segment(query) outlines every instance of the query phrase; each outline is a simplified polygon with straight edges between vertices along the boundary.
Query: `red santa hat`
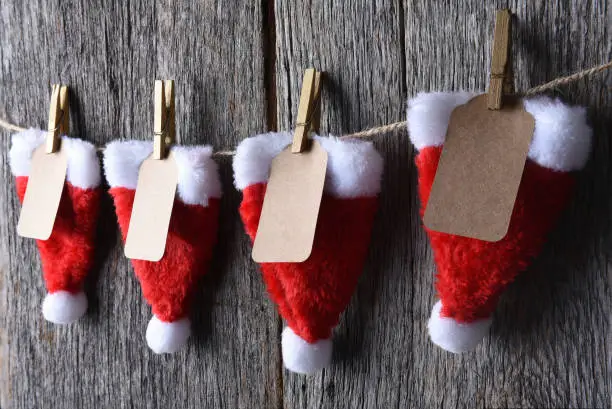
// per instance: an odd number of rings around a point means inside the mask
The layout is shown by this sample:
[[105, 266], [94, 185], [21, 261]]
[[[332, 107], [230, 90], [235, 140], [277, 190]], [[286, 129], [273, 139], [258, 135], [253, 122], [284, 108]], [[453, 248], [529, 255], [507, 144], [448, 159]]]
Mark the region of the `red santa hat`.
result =
[[[373, 221], [376, 213], [383, 163], [383, 159], [370, 142], [316, 136], [315, 138], [328, 153], [328, 160], [325, 186], [311, 255], [306, 261], [299, 263], [261, 263], [260, 267], [269, 293], [288, 325], [282, 333], [282, 353], [284, 364], [289, 370], [300, 373], [310, 373], [328, 366], [331, 359], [332, 347], [331, 335], [351, 297], [363, 268], [367, 253]], [[272, 159], [291, 142], [292, 134], [285, 132], [263, 134], [244, 140], [238, 147], [233, 164], [236, 187], [244, 193], [239, 212], [247, 233], [253, 241], [257, 231]]]
[[[100, 166], [95, 146], [82, 140], [63, 136], [61, 144], [61, 148], [67, 155], [67, 173], [58, 211], [51, 235], [48, 240], [37, 240], [43, 268], [43, 274], [48, 293], [43, 303], [42, 309], [45, 319], [56, 324], [67, 324], [75, 321], [86, 312], [88, 303], [83, 287], [86, 276], [92, 266], [94, 254], [94, 243], [100, 196]], [[16, 178], [16, 186], [19, 200], [23, 201], [27, 186], [33, 152], [44, 142], [47, 132], [39, 129], [29, 129], [13, 136], [11, 149], [9, 154], [11, 171]]]
[[[171, 217], [164, 255], [160, 261], [131, 260], [145, 298], [152, 307], [154, 315], [147, 326], [146, 337], [149, 346], [155, 353], [172, 353], [180, 349], [186, 342], [190, 334], [189, 306], [197, 279], [206, 273], [216, 240], [221, 189], [217, 165], [212, 158], [212, 148], [208, 146], [173, 146], [172, 150], [178, 169], [178, 180], [177, 191]], [[122, 142], [116, 141], [107, 145], [104, 155], [104, 170], [114, 202], [123, 241], [126, 239], [138, 178], [139, 169], [143, 161], [152, 154], [153, 146], [151, 142], [133, 141]]]
[[[569, 200], [574, 183], [572, 172], [584, 166], [590, 153], [592, 132], [587, 123], [585, 108], [567, 106], [558, 100], [545, 97], [536, 97], [523, 100], [525, 109], [535, 118], [535, 128], [508, 231], [505, 237], [497, 242], [490, 242], [433, 231], [427, 229], [437, 266], [436, 287], [440, 300], [434, 305], [428, 327], [432, 341], [443, 349], [456, 353], [473, 350], [488, 332], [498, 299], [507, 286], [530, 262], [540, 251], [548, 233], [554, 225]], [[455, 107], [466, 103], [477, 94], [465, 93], [432, 93], [420, 94], [408, 103], [408, 129], [411, 140], [419, 152], [416, 159], [422, 216], [425, 210], [441, 153], [451, 113]]]

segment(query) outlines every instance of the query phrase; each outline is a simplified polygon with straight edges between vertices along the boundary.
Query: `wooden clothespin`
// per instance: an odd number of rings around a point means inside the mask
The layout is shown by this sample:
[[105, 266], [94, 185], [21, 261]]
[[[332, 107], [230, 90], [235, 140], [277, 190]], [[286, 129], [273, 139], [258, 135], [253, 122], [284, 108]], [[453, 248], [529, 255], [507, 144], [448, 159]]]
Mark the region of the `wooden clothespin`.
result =
[[158, 262], [164, 255], [170, 221], [176, 193], [178, 178], [178, 170], [174, 156], [170, 150], [170, 146], [175, 143], [175, 105], [174, 80], [155, 80], [154, 110], [154, 144], [152, 156], [143, 161], [139, 169], [137, 186], [131, 213], [125, 247], [125, 253], [128, 258]]
[[502, 108], [504, 94], [511, 94], [514, 90], [512, 74], [511, 53], [511, 12], [507, 9], [497, 10], [496, 18], [493, 49], [492, 54], [490, 83], [487, 100], [487, 107], [491, 110], [498, 110]]
[[52, 94], [50, 104], [48, 127], [48, 134], [46, 140], [46, 152], [48, 154], [57, 152], [60, 148], [61, 136], [69, 134], [69, 108], [68, 87], [60, 84], [55, 84], [52, 88]]
[[321, 101], [320, 97], [321, 91], [321, 84], [323, 73], [318, 71], [315, 74], [314, 93], [313, 98], [314, 102], [314, 106], [312, 114], [311, 125], [310, 130], [313, 132], [318, 132], [320, 127], [321, 111]]
[[322, 197], [326, 178], [328, 154], [318, 141], [309, 138], [309, 132], [318, 130], [320, 122], [320, 97], [322, 73], [312, 68], [306, 70], [304, 75], [297, 118], [297, 122], [292, 145], [287, 147], [274, 157], [270, 166], [269, 177], [252, 253], [253, 259], [258, 262], [290, 262], [299, 263], [308, 259], [312, 251]]
[[166, 158], [170, 146], [175, 143], [175, 105], [174, 80], [155, 80], [154, 113], [154, 143], [153, 158], [158, 160]]
[[308, 135], [309, 131], [318, 131], [320, 123], [320, 101], [321, 73], [313, 68], [308, 68], [304, 75], [298, 111], [297, 122], [291, 149], [292, 153], [300, 153], [307, 149], [308, 145]]

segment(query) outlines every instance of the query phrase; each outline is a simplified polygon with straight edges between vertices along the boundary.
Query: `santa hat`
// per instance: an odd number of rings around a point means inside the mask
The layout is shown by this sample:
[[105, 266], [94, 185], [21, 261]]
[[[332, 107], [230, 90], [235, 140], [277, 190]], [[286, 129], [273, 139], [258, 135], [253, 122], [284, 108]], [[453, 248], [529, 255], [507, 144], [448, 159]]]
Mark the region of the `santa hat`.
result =
[[[42, 309], [45, 319], [56, 324], [65, 324], [73, 322], [85, 314], [87, 307], [87, 298], [83, 291], [84, 281], [88, 272], [92, 267], [94, 252], [94, 242], [99, 205], [100, 191], [100, 166], [95, 147], [88, 142], [63, 136], [60, 149], [65, 152], [67, 159], [67, 170], [65, 183], [51, 235], [48, 240], [37, 240], [42, 262], [44, 278], [48, 293], [43, 303]], [[16, 179], [16, 186], [19, 200], [23, 202], [30, 173], [31, 161], [34, 150], [44, 143], [47, 132], [39, 129], [29, 129], [13, 135], [10, 153], [10, 168]]]
[[[140, 283], [145, 298], [152, 307], [154, 315], [147, 326], [146, 337], [149, 347], [156, 353], [172, 353], [180, 349], [186, 342], [190, 334], [189, 306], [197, 279], [206, 273], [216, 240], [221, 189], [217, 165], [212, 158], [212, 148], [208, 146], [195, 146], [191, 147], [173, 146], [172, 150], [178, 169], [178, 180], [177, 191], [171, 217], [164, 255], [158, 262], [131, 259], [133, 266]], [[141, 164], [153, 151], [152, 142], [132, 141], [122, 142], [116, 141], [107, 145], [104, 155], [104, 170], [114, 202], [123, 241], [126, 239]]]
[[[497, 243], [438, 232], [427, 229], [437, 266], [436, 287], [440, 300], [434, 305], [429, 323], [429, 331], [432, 341], [443, 349], [456, 353], [473, 350], [488, 332], [499, 296], [521, 271], [525, 270], [531, 260], [539, 253], [548, 233], [552, 228], [569, 200], [575, 180], [571, 172], [583, 168], [590, 152], [592, 132], [586, 121], [586, 110], [581, 107], [570, 107], [557, 100], [546, 97], [536, 97], [523, 100], [525, 109], [535, 118], [535, 128], [507, 235]], [[419, 151], [416, 160], [422, 216], [425, 210], [441, 153], [451, 113], [455, 107], [466, 103], [477, 94], [465, 93], [423, 93], [408, 102], [408, 130], [412, 142]]]
[[[299, 263], [261, 263], [261, 269], [270, 296], [277, 305], [288, 326], [282, 333], [282, 355], [285, 366], [293, 372], [310, 373], [323, 368], [330, 363], [332, 350], [331, 335], [351, 297], [363, 268], [367, 253], [373, 221], [376, 213], [383, 163], [382, 158], [370, 142], [320, 137], [314, 137], [328, 153], [328, 160], [325, 186], [311, 255], [306, 261]], [[246, 139], [238, 147], [233, 164], [236, 187], [243, 192], [240, 214], [250, 239], [255, 239], [262, 207], [272, 159], [282, 151], [291, 141], [292, 135], [286, 132], [264, 134]]]

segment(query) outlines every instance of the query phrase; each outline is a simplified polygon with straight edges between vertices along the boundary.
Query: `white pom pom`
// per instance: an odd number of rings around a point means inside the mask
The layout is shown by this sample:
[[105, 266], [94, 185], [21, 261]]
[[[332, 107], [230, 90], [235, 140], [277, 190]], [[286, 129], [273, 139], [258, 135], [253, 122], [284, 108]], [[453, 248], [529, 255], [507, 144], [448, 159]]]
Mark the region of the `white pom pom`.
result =
[[293, 372], [305, 374], [310, 374], [322, 369], [329, 365], [331, 361], [332, 351], [332, 343], [331, 339], [320, 340], [314, 343], [309, 343], [300, 337], [290, 328], [286, 327], [282, 333], [282, 355], [284, 364], [287, 369]]
[[186, 343], [190, 335], [190, 321], [187, 317], [174, 322], [164, 322], [160, 320], [154, 315], [149, 322], [146, 333], [146, 337], [147, 343], [151, 350], [157, 354], [168, 353], [174, 353], [183, 347]]
[[450, 318], [440, 316], [442, 305], [440, 300], [433, 306], [431, 317], [428, 324], [430, 337], [433, 342], [444, 350], [454, 353], [466, 352], [474, 349], [487, 334], [492, 323], [492, 319], [484, 319], [475, 321], [471, 323], [462, 323]]
[[47, 294], [43, 302], [42, 309], [43, 315], [46, 320], [56, 324], [68, 324], [77, 320], [85, 314], [88, 304], [86, 295], [82, 292], [75, 294], [65, 291], [58, 291], [56, 292]]

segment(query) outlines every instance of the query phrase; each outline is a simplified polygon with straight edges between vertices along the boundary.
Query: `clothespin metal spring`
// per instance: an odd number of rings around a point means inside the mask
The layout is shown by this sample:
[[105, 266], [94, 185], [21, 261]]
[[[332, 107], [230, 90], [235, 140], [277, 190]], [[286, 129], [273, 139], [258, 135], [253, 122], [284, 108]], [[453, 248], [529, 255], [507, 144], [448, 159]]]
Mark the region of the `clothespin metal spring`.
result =
[[321, 73], [312, 68], [310, 68], [305, 71], [298, 110], [298, 115], [292, 145], [292, 153], [300, 153], [307, 149], [308, 145], [308, 135], [310, 131], [318, 131], [320, 124], [320, 105]]
[[69, 134], [69, 106], [68, 87], [60, 84], [55, 84], [52, 88], [52, 94], [50, 102], [49, 118], [46, 141], [45, 140], [47, 154], [55, 153], [60, 149], [61, 141], [61, 136]]
[[498, 110], [502, 108], [503, 102], [503, 95], [511, 94], [514, 92], [511, 56], [511, 12], [507, 9], [497, 10], [496, 18], [493, 49], [492, 53], [490, 83], [487, 99], [487, 107], [491, 110]]
[[175, 103], [174, 80], [155, 80], [154, 115], [154, 141], [153, 158], [158, 160], [165, 159], [171, 145], [175, 143]]

